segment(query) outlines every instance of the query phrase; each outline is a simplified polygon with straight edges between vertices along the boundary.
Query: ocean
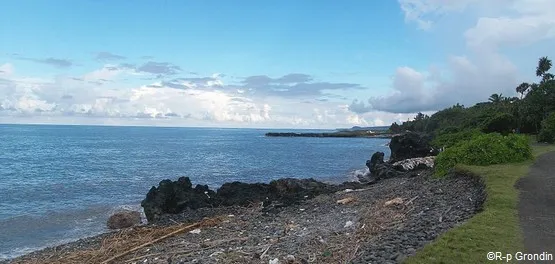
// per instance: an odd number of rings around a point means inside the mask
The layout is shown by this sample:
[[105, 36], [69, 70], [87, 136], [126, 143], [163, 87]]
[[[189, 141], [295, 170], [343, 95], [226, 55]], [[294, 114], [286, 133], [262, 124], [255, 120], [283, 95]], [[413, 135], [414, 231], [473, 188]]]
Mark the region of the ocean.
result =
[[194, 184], [207, 184], [214, 189], [228, 181], [265, 182], [283, 177], [310, 178], [331, 182], [341, 182], [351, 180], [365, 169], [365, 161], [376, 151], [384, 151], [389, 156], [388, 139], [350, 138], [304, 138], [264, 137], [265, 132], [288, 132], [293, 130], [137, 127], [28, 125], [0, 125], [0, 260], [15, 257], [44, 247], [51, 246], [106, 232], [106, 221], [110, 214], [122, 208], [141, 210], [140, 203], [150, 188], [164, 179], [176, 180], [179, 176], [189, 176]]

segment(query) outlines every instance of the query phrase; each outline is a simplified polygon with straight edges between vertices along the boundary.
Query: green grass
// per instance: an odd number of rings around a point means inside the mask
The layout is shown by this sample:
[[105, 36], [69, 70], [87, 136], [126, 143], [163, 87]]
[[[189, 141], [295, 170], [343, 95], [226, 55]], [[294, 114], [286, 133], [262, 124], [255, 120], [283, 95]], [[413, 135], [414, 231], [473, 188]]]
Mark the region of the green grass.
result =
[[[414, 256], [407, 259], [405, 263], [411, 264], [418, 263], [426, 264], [433, 263], [487, 263], [486, 253], [493, 251], [507, 253], [515, 253], [523, 250], [523, 241], [518, 219], [518, 191], [513, 187], [518, 179], [526, 175], [532, 161], [519, 163], [485, 166], [457, 166], [462, 169], [466, 169], [483, 177], [488, 197], [485, 202], [483, 211], [476, 215], [460, 226], [453, 228], [425, 247]], [[555, 150], [555, 145], [535, 145], [532, 150], [535, 157], [548, 152]]]

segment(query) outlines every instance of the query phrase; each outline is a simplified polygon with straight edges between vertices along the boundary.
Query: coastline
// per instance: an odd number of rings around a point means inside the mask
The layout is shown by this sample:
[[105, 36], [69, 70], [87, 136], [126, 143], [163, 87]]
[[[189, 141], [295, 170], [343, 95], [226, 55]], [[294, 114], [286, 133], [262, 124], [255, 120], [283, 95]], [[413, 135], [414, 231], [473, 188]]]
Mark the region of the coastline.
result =
[[[403, 177], [387, 179], [357, 191], [342, 190], [331, 194], [324, 194], [297, 204], [267, 211], [258, 206], [238, 207], [201, 208], [196, 210], [188, 210], [176, 215], [166, 215], [164, 219], [155, 223], [112, 232], [86, 238], [70, 243], [37, 251], [3, 263], [67, 263], [79, 256], [94, 257], [90, 251], [111, 256], [124, 251], [116, 248], [102, 249], [102, 243], [118, 241], [117, 238], [126, 235], [129, 243], [142, 244], [145, 240], [138, 240], [132, 234], [143, 234], [150, 230], [174, 229], [180, 225], [194, 223], [206, 218], [220, 217], [221, 221], [215, 226], [200, 228], [198, 232], [185, 232], [166, 239], [156, 245], [142, 248], [110, 263], [129, 263], [146, 261], [150, 263], [168, 263], [168, 256], [174, 261], [192, 262], [194, 258], [203, 263], [215, 263], [224, 259], [253, 263], [267, 262], [276, 258], [287, 259], [290, 255], [300, 261], [316, 256], [319, 263], [338, 263], [334, 261], [352, 259], [353, 263], [364, 263], [377, 261], [381, 263], [395, 263], [411, 255], [445, 231], [471, 217], [481, 206], [483, 185], [474, 177], [466, 175], [455, 175], [443, 180], [433, 179], [430, 170], [423, 170], [413, 177]], [[81, 263], [99, 263], [100, 258], [87, 262], [82, 258]], [[343, 204], [337, 202], [351, 197], [351, 201]], [[460, 199], [461, 195], [471, 199]]]
[[[108, 263], [129, 263], [135, 261], [154, 263], [166, 263], [172, 261], [214, 263], [227, 259], [242, 263], [256, 263], [272, 261], [276, 259], [286, 260], [292, 256], [303, 263], [316, 260], [321, 263], [333, 263], [349, 261], [355, 263], [397, 263], [411, 255], [441, 234], [469, 218], [479, 211], [485, 198], [483, 184], [477, 177], [458, 172], [445, 179], [439, 180], [432, 177], [433, 171], [429, 166], [417, 166], [406, 171], [392, 172], [395, 162], [385, 163], [382, 152], [376, 152], [366, 164], [372, 174], [385, 176], [365, 183], [341, 184], [331, 187], [313, 180], [282, 179], [268, 185], [260, 184], [232, 184], [231, 197], [249, 200], [252, 190], [286, 190], [286, 198], [295, 197], [296, 202], [279, 205], [279, 194], [256, 194], [277, 197], [277, 203], [267, 207], [261, 203], [220, 206], [206, 204], [195, 210], [188, 209], [177, 214], [162, 214], [149, 224], [93, 236], [70, 243], [44, 249], [1, 263], [104, 263], [107, 257], [114, 256], [120, 259]], [[186, 198], [199, 204], [205, 195], [212, 196], [216, 194], [205, 186], [198, 186], [193, 189], [189, 179], [181, 179], [177, 182], [165, 181], [163, 189], [152, 188], [148, 196], [163, 195], [171, 184], [188, 186], [183, 190]], [[392, 140], [399, 160], [410, 161], [412, 155], [431, 155], [427, 146], [419, 145], [421, 153], [407, 151], [412, 145], [399, 145], [400, 140]], [[202, 226], [198, 229], [177, 233], [182, 227], [190, 224]], [[213, 222], [209, 225], [201, 224], [208, 219]], [[215, 202], [227, 196], [216, 196]], [[181, 251], [169, 251], [177, 246]]]
[[328, 132], [310, 133], [288, 132], [269, 132], [264, 135], [267, 137], [315, 137], [319, 138], [323, 137], [332, 138], [377, 138], [390, 139], [396, 135], [392, 133], [386, 132], [375, 132], [368, 130], [357, 130], [355, 131], [346, 131]]

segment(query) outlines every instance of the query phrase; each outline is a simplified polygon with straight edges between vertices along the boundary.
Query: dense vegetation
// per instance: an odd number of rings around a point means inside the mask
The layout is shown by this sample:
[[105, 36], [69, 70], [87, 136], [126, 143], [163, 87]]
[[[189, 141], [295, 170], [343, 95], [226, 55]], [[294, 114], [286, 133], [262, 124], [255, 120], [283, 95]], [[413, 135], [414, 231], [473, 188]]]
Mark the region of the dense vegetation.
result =
[[532, 151], [526, 136], [513, 134], [506, 136], [496, 133], [492, 133], [486, 134], [482, 133], [480, 134], [472, 134], [470, 139], [458, 142], [453, 146], [448, 148], [437, 156], [436, 161], [435, 172], [436, 176], [443, 176], [447, 174], [449, 170], [457, 164], [478, 165], [482, 166], [507, 163], [520, 162], [528, 160], [532, 158]]
[[536, 74], [541, 80], [537, 83], [523, 83], [515, 88], [520, 97], [505, 97], [501, 94], [494, 94], [489, 97], [488, 102], [481, 102], [469, 108], [458, 104], [429, 116], [419, 113], [413, 120], [404, 122], [400, 125], [394, 122], [390, 127], [391, 132], [411, 131], [429, 133], [434, 137], [432, 144], [438, 148], [446, 148], [436, 158], [435, 173], [439, 176], [444, 175], [457, 164], [476, 165], [487, 165], [508, 163], [524, 161], [532, 158], [531, 150], [527, 137], [515, 133], [537, 134], [538, 142], [555, 143], [555, 76], [549, 72], [553, 63], [546, 57], [541, 57], [536, 70]]
[[551, 113], [549, 116], [542, 121], [542, 127], [538, 136], [538, 141], [543, 142], [551, 143], [555, 143], [555, 113]]
[[[471, 129], [477, 129], [485, 133], [497, 132], [506, 135], [515, 130], [522, 133], [536, 134], [543, 133], [548, 140], [553, 133], [553, 118], [547, 118], [550, 114], [555, 112], [555, 80], [554, 75], [548, 72], [553, 64], [547, 57], [541, 57], [536, 70], [536, 74], [541, 80], [537, 83], [523, 83], [516, 87], [517, 97], [505, 97], [501, 94], [494, 94], [490, 96], [487, 102], [482, 102], [470, 107], [466, 107], [459, 104], [437, 112], [430, 116], [419, 113], [413, 120], [404, 122], [400, 124], [394, 123], [390, 126], [390, 131], [395, 132], [410, 131], [430, 133], [435, 136], [463, 131]], [[537, 138], [542, 140], [542, 136]]]

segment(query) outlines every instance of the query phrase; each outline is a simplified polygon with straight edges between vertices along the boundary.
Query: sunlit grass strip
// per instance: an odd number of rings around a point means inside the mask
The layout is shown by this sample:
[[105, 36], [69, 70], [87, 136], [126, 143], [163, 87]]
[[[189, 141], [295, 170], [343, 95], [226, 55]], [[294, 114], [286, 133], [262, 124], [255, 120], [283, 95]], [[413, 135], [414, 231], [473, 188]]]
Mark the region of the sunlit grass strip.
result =
[[[482, 263], [487, 262], [486, 253], [493, 251], [508, 253], [515, 253], [523, 250], [523, 238], [519, 224], [518, 207], [519, 192], [514, 187], [518, 179], [526, 175], [533, 161], [519, 163], [485, 166], [458, 166], [458, 168], [470, 171], [483, 177], [488, 195], [484, 206], [484, 210], [459, 227], [453, 228], [425, 247], [414, 256], [407, 259], [405, 263], [458, 263]], [[555, 146], [549, 145], [533, 146], [533, 153], [535, 157], [551, 151], [555, 151]]]

